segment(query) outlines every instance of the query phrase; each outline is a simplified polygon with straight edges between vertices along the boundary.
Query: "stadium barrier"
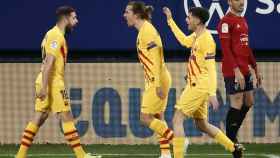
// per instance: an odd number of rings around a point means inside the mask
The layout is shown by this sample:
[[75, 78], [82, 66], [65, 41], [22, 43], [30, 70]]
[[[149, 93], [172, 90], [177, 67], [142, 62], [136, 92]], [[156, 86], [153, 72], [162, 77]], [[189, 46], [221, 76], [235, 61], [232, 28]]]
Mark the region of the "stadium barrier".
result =
[[[82, 139], [82, 143], [89, 144], [152, 144], [158, 142], [153, 133], [139, 122], [139, 114], [141, 99], [141, 93], [143, 90], [143, 71], [141, 67], [138, 63], [69, 63], [66, 68], [66, 82], [71, 100], [71, 104], [72, 112], [75, 118], [77, 128]], [[10, 144], [19, 143], [23, 129], [34, 114], [34, 82], [41, 65], [37, 63], [0, 63], [0, 123], [1, 127], [0, 134], [0, 144]], [[255, 104], [248, 114], [239, 134], [239, 138], [241, 142], [257, 143], [280, 143], [280, 137], [280, 63], [276, 62], [258, 62], [259, 68], [263, 75], [263, 87], [255, 91]], [[171, 73], [173, 82], [169, 95], [168, 105], [165, 117], [169, 125], [172, 126], [171, 122], [175, 103], [185, 85], [184, 77], [186, 69], [185, 63], [180, 62], [176, 63], [167, 63], [168, 68]], [[209, 107], [209, 121], [223, 129], [224, 129], [225, 118], [229, 103], [226, 97], [223, 79], [220, 67], [220, 63], [217, 63], [218, 75], [218, 89], [217, 93], [221, 106], [219, 111], [215, 112]], [[65, 143], [61, 129], [60, 122], [52, 115], [46, 122], [35, 139], [35, 143]], [[185, 120], [185, 133], [190, 138], [192, 143], [212, 143], [213, 140], [197, 131], [191, 120]]]

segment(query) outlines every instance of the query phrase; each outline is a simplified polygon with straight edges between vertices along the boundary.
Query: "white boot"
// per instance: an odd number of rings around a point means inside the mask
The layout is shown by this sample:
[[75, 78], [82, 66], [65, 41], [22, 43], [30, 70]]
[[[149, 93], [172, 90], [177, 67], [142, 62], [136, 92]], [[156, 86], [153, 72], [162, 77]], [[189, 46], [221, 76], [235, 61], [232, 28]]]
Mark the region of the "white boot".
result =
[[86, 158], [103, 158], [101, 157], [103, 156], [99, 155], [94, 156], [89, 153], [88, 153], [83, 157]]

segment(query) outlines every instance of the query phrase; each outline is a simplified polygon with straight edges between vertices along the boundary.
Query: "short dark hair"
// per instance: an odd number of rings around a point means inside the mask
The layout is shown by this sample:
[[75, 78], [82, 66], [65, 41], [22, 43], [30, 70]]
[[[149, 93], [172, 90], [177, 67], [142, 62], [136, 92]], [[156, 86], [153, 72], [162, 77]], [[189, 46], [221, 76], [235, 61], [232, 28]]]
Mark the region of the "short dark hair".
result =
[[207, 9], [200, 7], [194, 7], [190, 9], [189, 12], [190, 13], [194, 16], [200, 19], [200, 21], [204, 24], [206, 24], [207, 20], [208, 22], [209, 16], [209, 11]]
[[138, 14], [139, 16], [139, 18], [147, 20], [151, 20], [152, 16], [153, 15], [151, 15], [154, 9], [153, 6], [147, 5], [145, 5], [145, 3], [141, 1], [131, 1], [127, 4], [131, 6], [132, 6], [132, 10], [134, 14]]
[[75, 12], [75, 9], [73, 7], [69, 6], [61, 6], [56, 9], [56, 13], [57, 21], [62, 20], [60, 19], [64, 16], [68, 16], [73, 12]]

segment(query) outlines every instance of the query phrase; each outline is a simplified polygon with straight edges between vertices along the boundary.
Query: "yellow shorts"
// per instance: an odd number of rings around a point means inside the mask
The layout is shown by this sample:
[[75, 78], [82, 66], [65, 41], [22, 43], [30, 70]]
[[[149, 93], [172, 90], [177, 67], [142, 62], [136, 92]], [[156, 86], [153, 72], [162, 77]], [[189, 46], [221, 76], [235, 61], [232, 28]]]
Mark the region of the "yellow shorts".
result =
[[202, 91], [197, 88], [198, 87], [193, 87], [187, 86], [184, 90], [180, 97], [175, 106], [176, 109], [181, 111], [188, 117], [196, 118], [201, 119], [207, 119], [208, 117], [208, 102], [209, 96], [208, 92]]
[[156, 86], [152, 85], [150, 86], [146, 89], [145, 90], [142, 97], [141, 112], [147, 114], [156, 114], [163, 113], [165, 110], [167, 105], [168, 97], [169, 90], [171, 86], [171, 78], [169, 72], [166, 70], [164, 77], [161, 78], [161, 86], [163, 90], [164, 95], [167, 96], [163, 100], [158, 97], [156, 93]]
[[[48, 88], [48, 94], [46, 98], [43, 101], [38, 98], [36, 98], [35, 103], [35, 111], [44, 112], [48, 112], [50, 111], [55, 113], [60, 112], [67, 112], [71, 110], [70, 105], [70, 100], [64, 86], [58, 85], [53, 85]], [[36, 82], [35, 87], [36, 94], [40, 92], [42, 85]]]

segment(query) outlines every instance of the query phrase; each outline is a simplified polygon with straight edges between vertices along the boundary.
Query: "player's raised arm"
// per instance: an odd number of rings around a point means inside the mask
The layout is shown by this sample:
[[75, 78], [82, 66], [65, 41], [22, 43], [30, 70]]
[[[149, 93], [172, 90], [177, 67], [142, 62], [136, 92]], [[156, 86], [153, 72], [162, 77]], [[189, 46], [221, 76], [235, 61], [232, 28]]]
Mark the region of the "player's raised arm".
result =
[[186, 47], [189, 48], [191, 47], [193, 42], [195, 38], [195, 34], [194, 33], [188, 36], [185, 35], [176, 24], [173, 19], [172, 16], [172, 14], [169, 8], [168, 7], [164, 7], [163, 9], [163, 13], [166, 15], [168, 24], [176, 38], [180, 43], [181, 45]]

